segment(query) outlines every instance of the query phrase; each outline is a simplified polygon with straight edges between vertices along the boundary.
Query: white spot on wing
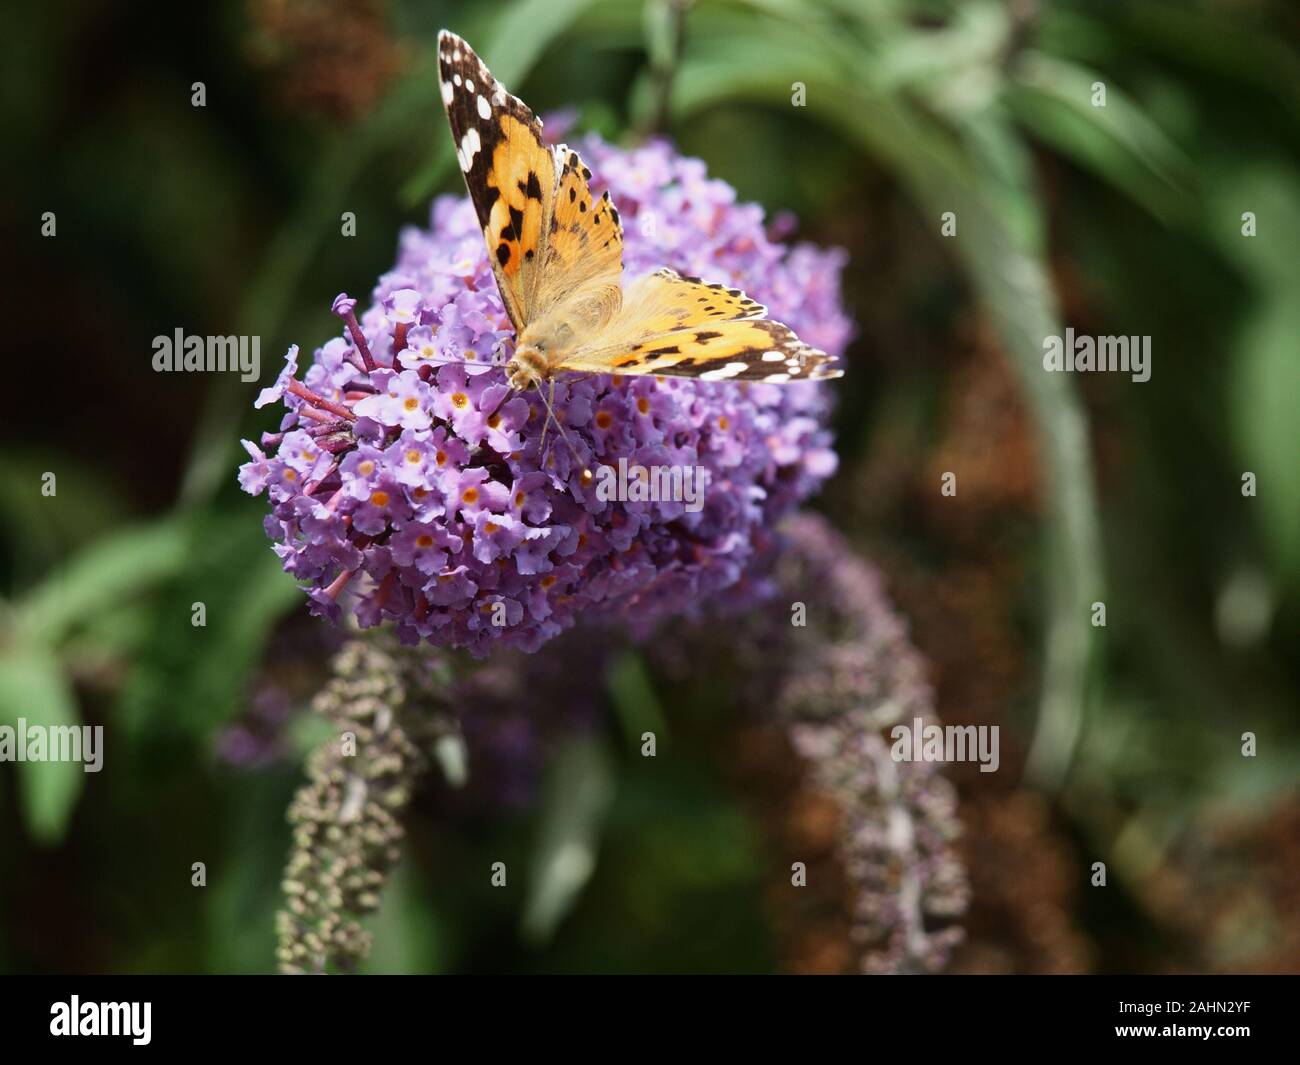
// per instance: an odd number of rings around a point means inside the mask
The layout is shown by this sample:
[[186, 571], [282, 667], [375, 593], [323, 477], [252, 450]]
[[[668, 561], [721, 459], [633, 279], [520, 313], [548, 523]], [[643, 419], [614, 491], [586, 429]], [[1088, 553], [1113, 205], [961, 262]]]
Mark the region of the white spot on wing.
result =
[[764, 378], [765, 381], [771, 383], [784, 383], [790, 381], [790, 375], [785, 373], [773, 373]]
[[463, 172], [468, 172], [472, 165], [474, 156], [481, 149], [481, 141], [477, 128], [471, 128], [463, 136], [458, 154]]
[[723, 380], [734, 377], [744, 372], [749, 364], [742, 362], [731, 362], [718, 369], [707, 371], [699, 375], [702, 380]]
[[766, 362], [771, 362], [782, 361], [786, 358], [783, 352], [775, 350], [770, 350], [763, 353], [762, 360]]
[[441, 89], [442, 97], [445, 105], [450, 105], [454, 95], [454, 86], [449, 82], [441, 82]]
[[490, 119], [491, 109], [490, 105], [485, 97], [481, 95], [477, 99], [477, 109], [480, 117], [484, 120]]

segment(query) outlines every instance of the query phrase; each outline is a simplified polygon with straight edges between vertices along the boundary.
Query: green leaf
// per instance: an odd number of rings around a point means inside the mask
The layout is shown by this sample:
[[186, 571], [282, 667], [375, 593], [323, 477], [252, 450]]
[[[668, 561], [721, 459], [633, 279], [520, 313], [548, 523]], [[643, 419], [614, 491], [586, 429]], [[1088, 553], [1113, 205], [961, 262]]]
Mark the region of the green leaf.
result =
[[[115, 483], [101, 470], [90, 470], [79, 460], [57, 450], [47, 440], [27, 451], [19, 444], [6, 441], [4, 463], [0, 467], [0, 522], [5, 530], [5, 550], [10, 554], [12, 571], [31, 583], [67, 554], [93, 539], [99, 530], [116, 526], [123, 520], [123, 508]], [[50, 497], [42, 495], [43, 476], [48, 471], [57, 475], [57, 495]], [[28, 589], [24, 583], [12, 590], [15, 595]]]
[[[0, 722], [14, 727], [38, 726], [45, 729], [80, 726], [80, 717], [73, 694], [54, 655], [39, 645], [23, 642], [8, 646], [0, 660]], [[68, 819], [83, 786], [84, 766], [83, 762], [53, 761], [23, 761], [17, 763], [24, 820], [33, 837], [45, 844], [57, 843], [65, 832]]]
[[[187, 564], [179, 578], [165, 592], [155, 610], [148, 655], [136, 662], [118, 707], [124, 725], [136, 735], [146, 730], [159, 739], [169, 733], [202, 737], [229, 718], [240, 704], [252, 670], [258, 665], [271, 626], [303, 598], [294, 581], [284, 574], [256, 518], [255, 502], [221, 514], [194, 513], [185, 523], [184, 550]], [[204, 603], [207, 624], [198, 628], [192, 624], [193, 603]]]
[[[1005, 98], [1012, 111], [1040, 139], [1109, 182], [1165, 222], [1188, 219], [1193, 209], [1193, 166], [1184, 155], [1140, 106], [1100, 73], [1072, 63], [1037, 53], [1026, 53], [1017, 64], [1015, 80], [1007, 87]], [[1106, 105], [1096, 108], [1091, 102], [1093, 83], [1100, 81], [1106, 84]]]
[[615, 793], [612, 761], [604, 743], [591, 737], [571, 741], [553, 760], [543, 797], [537, 838], [530, 864], [530, 874], [522, 922], [522, 934], [533, 943], [546, 941], [574, 905], [595, 869], [600, 830]]
[[[1232, 172], [1211, 190], [1208, 229], [1219, 247], [1256, 289], [1256, 301], [1234, 341], [1234, 355], [1228, 366], [1228, 401], [1234, 440], [1243, 470], [1257, 474], [1257, 497], [1244, 501], [1258, 508], [1261, 527], [1276, 566], [1293, 583], [1300, 579], [1300, 479], [1294, 470], [1300, 450], [1300, 419], [1296, 414], [1300, 391], [1297, 375], [1297, 339], [1300, 335], [1300, 264], [1294, 252], [1300, 244], [1300, 211], [1295, 192], [1300, 177], [1294, 168], [1271, 166]], [[1255, 214], [1256, 236], [1243, 236], [1241, 213], [1247, 209]]]
[[606, 684], [616, 715], [622, 727], [626, 741], [634, 748], [639, 748], [644, 732], [653, 732], [659, 745], [667, 740], [668, 724], [642, 657], [635, 651], [628, 650], [617, 655], [607, 667]]
[[[1257, 474], [1256, 498], [1243, 501], [1259, 506], [1262, 527], [1277, 566], [1294, 583], [1300, 576], [1300, 480], [1295, 469], [1300, 452], [1300, 417], [1296, 416], [1300, 390], [1296, 358], [1297, 340], [1300, 336], [1300, 308], [1293, 295], [1264, 302], [1246, 324], [1237, 340], [1237, 358], [1232, 362], [1230, 399], [1235, 432], [1245, 469]], [[1232, 482], [1227, 491], [1240, 495], [1239, 482]]]
[[[1042, 787], [1060, 786], [1072, 760], [1088, 703], [1095, 633], [1087, 623], [1087, 604], [1102, 597], [1102, 568], [1086, 415], [1066, 375], [1044, 373], [1041, 361], [1044, 339], [1062, 330], [1038, 235], [1044, 232], [1034, 188], [1025, 186], [1013, 197], [1018, 173], [1024, 180], [1028, 170], [1008, 154], [999, 166], [989, 153], [990, 145], [1011, 153], [1010, 136], [993, 108], [965, 116], [964, 138], [952, 135], [929, 114], [854, 77], [852, 71], [870, 58], [864, 51], [847, 58], [844, 42], [808, 31], [790, 37], [786, 51], [757, 67], [750, 58], [755, 30], [740, 25], [726, 42], [688, 60], [679, 71], [674, 101], [678, 114], [739, 99], [754, 99], [784, 108], [790, 82], [806, 80], [808, 110], [868, 153], [884, 161], [913, 196], [938, 240], [940, 215], [950, 210], [958, 216], [957, 236], [949, 242], [1009, 354], [1035, 423], [1048, 511], [1046, 530], [1050, 580], [1039, 722], [1027, 771]], [[1020, 204], [1015, 214], [1007, 207], [1014, 199]]]
[[91, 545], [64, 566], [54, 572], [32, 593], [21, 607], [21, 626], [28, 637], [52, 645], [61, 639], [76, 625], [114, 607], [121, 599], [178, 571], [184, 559], [184, 539], [182, 527], [172, 520], [136, 527], [115, 533]]
[[432, 889], [419, 869], [410, 860], [403, 860], [396, 865], [384, 890], [378, 913], [368, 921], [372, 931], [373, 945], [369, 955], [361, 965], [361, 972], [379, 974], [426, 974], [444, 972], [447, 968], [447, 942], [436, 906], [431, 904]]

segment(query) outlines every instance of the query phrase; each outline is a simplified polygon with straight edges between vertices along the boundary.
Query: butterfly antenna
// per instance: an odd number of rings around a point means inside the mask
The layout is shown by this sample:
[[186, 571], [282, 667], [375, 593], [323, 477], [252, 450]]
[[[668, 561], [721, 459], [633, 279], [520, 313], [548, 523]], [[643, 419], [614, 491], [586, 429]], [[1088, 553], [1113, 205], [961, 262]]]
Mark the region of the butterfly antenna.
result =
[[[547, 435], [552, 421], [554, 417], [551, 402], [543, 395], [543, 401], [547, 409], [547, 416], [544, 422], [539, 447], [539, 455], [544, 455]], [[541, 388], [539, 384], [538, 390], [541, 394]]]
[[[586, 467], [568, 437], [554, 412], [552, 401], [555, 383], [553, 376], [549, 383], [550, 398], [542, 389], [539, 382], [538, 391], [547, 410], [548, 424], [553, 421], [555, 425], [557, 434], [563, 439], [570, 452], [576, 466], [586, 472]], [[547, 425], [544, 425], [542, 440], [544, 446]]]

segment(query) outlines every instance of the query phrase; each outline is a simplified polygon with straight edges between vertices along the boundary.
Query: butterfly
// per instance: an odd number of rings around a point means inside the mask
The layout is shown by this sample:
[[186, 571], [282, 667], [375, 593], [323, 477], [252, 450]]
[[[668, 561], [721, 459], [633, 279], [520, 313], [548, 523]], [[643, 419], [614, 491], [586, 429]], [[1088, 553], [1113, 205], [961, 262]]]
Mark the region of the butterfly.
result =
[[789, 327], [764, 317], [767, 309], [734, 288], [661, 268], [623, 287], [623, 236], [619, 213], [607, 192], [593, 202], [590, 171], [572, 148], [544, 143], [541, 124], [523, 102], [508, 93], [464, 40], [444, 29], [438, 39], [440, 87], [460, 167], [481, 226], [502, 300], [516, 333], [516, 349], [504, 367], [512, 388], [528, 389], [568, 371], [783, 383], [841, 376], [833, 357], [802, 342]]

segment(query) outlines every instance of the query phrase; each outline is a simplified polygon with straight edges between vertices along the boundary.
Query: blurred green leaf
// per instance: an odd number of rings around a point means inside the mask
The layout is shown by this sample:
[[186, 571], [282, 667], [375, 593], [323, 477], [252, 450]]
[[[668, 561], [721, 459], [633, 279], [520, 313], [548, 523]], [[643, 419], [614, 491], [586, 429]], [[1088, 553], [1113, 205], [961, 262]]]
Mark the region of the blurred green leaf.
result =
[[[1300, 477], [1295, 472], [1300, 449], [1300, 379], [1297, 356], [1300, 334], [1300, 263], [1294, 250], [1300, 246], [1300, 207], [1295, 192], [1300, 176], [1294, 169], [1270, 166], [1258, 169], [1230, 171], [1217, 182], [1210, 197], [1210, 232], [1223, 252], [1256, 287], [1256, 304], [1243, 319], [1235, 344], [1236, 355], [1228, 363], [1228, 401], [1234, 441], [1244, 469], [1258, 476], [1257, 497], [1249, 502], [1258, 505], [1263, 530], [1277, 566], [1293, 582], [1300, 578]], [[1248, 210], [1255, 216], [1256, 236], [1244, 236], [1242, 214]]]
[[[72, 549], [93, 540], [102, 529], [114, 527], [122, 521], [122, 506], [114, 479], [47, 445], [29, 451], [7, 441], [4, 462], [0, 467], [0, 514], [5, 526], [5, 545], [15, 559], [15, 571], [32, 581]], [[51, 498], [41, 495], [42, 474], [53, 471], [57, 476], [57, 494]], [[13, 590], [15, 595], [28, 589], [19, 586]]]
[[601, 826], [614, 797], [614, 768], [608, 751], [601, 740], [586, 737], [569, 742], [553, 760], [542, 800], [537, 838], [531, 859], [527, 893], [522, 920], [522, 932], [527, 939], [535, 943], [546, 941], [573, 906], [595, 870]]
[[384, 890], [379, 911], [370, 921], [373, 939], [372, 951], [361, 967], [361, 972], [384, 974], [430, 974], [446, 970], [446, 948], [437, 907], [431, 904], [431, 890], [418, 868], [410, 861], [400, 861], [394, 869]]
[[626, 650], [616, 655], [607, 667], [606, 684], [616, 715], [622, 727], [626, 741], [631, 747], [639, 749], [644, 732], [655, 733], [657, 746], [665, 743], [668, 738], [668, 724], [643, 659], [636, 651]]
[[[122, 694], [120, 708], [122, 722], [135, 735], [148, 728], [156, 735], [176, 733], [203, 738], [237, 709], [252, 671], [259, 663], [270, 629], [279, 618], [303, 598], [294, 581], [282, 572], [277, 557], [270, 549], [251, 506], [224, 513], [190, 515], [184, 524], [183, 548], [187, 564], [165, 593], [155, 612], [148, 654], [138, 661]], [[192, 626], [192, 604], [204, 603], [206, 626]]]
[[124, 598], [177, 572], [183, 562], [185, 542], [182, 525], [173, 521], [164, 521], [113, 533], [89, 546], [71, 561], [48, 576], [21, 606], [21, 619], [24, 632], [34, 639], [53, 644], [62, 639], [71, 628], [115, 607]]
[[[1300, 374], [1297, 362], [1297, 346], [1300, 335], [1300, 305], [1293, 296], [1266, 300], [1245, 324], [1238, 339], [1237, 354], [1231, 365], [1231, 414], [1244, 468], [1257, 475], [1256, 498], [1245, 501], [1259, 506], [1262, 527], [1279, 569], [1294, 583], [1300, 578], [1300, 478], [1297, 474], [1297, 462], [1300, 457]], [[1229, 493], [1240, 494], [1239, 481], [1226, 486]]]
[[1146, 2], [1126, 4], [1120, 18], [1091, 19], [1098, 33], [1111, 39], [1122, 38], [1161, 49], [1181, 66], [1199, 67], [1198, 73], [1209, 73], [1239, 85], [1251, 85], [1284, 105], [1293, 121], [1300, 124], [1300, 55], [1284, 34], [1268, 32], [1267, 25], [1245, 18], [1232, 18], [1213, 5]]
[[[1167, 222], [1188, 220], [1195, 205], [1191, 189], [1194, 171], [1190, 162], [1140, 106], [1100, 72], [1036, 52], [1023, 54], [1015, 66], [1015, 79], [1008, 85], [1005, 98], [1012, 111], [1038, 138], [1116, 186], [1157, 217]], [[1106, 85], [1106, 106], [1092, 106], [1092, 85], [1098, 81]]]
[[1041, 786], [1059, 786], [1067, 772], [1084, 719], [1095, 633], [1087, 621], [1088, 604], [1102, 597], [1102, 568], [1086, 415], [1065, 374], [1044, 373], [1041, 361], [1044, 339], [1061, 331], [1058, 311], [1045, 266], [1036, 190], [1028, 184], [1028, 170], [1009, 153], [1000, 162], [989, 154], [990, 145], [1006, 154], [1015, 150], [997, 112], [991, 109], [966, 117], [972, 132], [961, 142], [925, 113], [850, 76], [855, 61], [844, 59], [844, 44], [806, 29], [761, 65], [753, 62], [757, 30], [738, 25], [724, 44], [688, 58], [679, 71], [674, 103], [679, 116], [735, 99], [753, 99], [785, 107], [791, 81], [807, 80], [807, 109], [884, 163], [912, 193], [937, 239], [941, 214], [950, 211], [957, 216], [957, 234], [951, 243], [975, 291], [1002, 337], [1035, 421], [1048, 504], [1049, 597], [1043, 687], [1038, 726], [1027, 771]]
[[[46, 730], [62, 727], [80, 727], [80, 719], [74, 697], [56, 657], [42, 646], [28, 641], [8, 645], [0, 659], [0, 722], [18, 728], [20, 719], [28, 726], [38, 726]], [[80, 762], [60, 761], [23, 761], [17, 763], [24, 820], [33, 837], [45, 844], [54, 844], [63, 836], [69, 817], [83, 786], [84, 765]]]
[[871, 65], [870, 76], [876, 88], [894, 92], [905, 89], [923, 90], [930, 97], [961, 108], [960, 96], [978, 99], [981, 93], [971, 93], [972, 86], [982, 83], [988, 88], [1007, 43], [1010, 23], [1005, 5], [991, 0], [969, 0], [954, 10], [950, 19], [940, 28], [911, 28], [900, 18], [898, 28], [877, 51], [876, 61]]

